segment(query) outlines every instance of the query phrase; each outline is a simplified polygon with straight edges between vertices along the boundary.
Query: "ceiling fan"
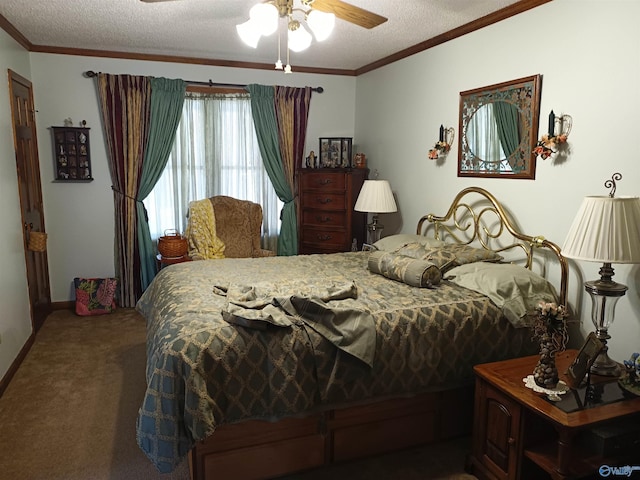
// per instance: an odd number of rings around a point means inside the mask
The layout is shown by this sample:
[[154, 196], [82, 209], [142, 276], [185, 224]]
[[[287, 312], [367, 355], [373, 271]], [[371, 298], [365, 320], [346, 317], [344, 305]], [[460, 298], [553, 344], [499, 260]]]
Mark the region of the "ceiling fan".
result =
[[[361, 8], [339, 0], [301, 0], [303, 6], [323, 12], [329, 13], [333, 13], [336, 17], [359, 26], [369, 29], [373, 28], [387, 21], [387, 18]], [[272, 2], [278, 9], [282, 17], [293, 9], [293, 0], [273, 0]], [[151, 3], [169, 1], [174, 0], [139, 0], [146, 3]]]

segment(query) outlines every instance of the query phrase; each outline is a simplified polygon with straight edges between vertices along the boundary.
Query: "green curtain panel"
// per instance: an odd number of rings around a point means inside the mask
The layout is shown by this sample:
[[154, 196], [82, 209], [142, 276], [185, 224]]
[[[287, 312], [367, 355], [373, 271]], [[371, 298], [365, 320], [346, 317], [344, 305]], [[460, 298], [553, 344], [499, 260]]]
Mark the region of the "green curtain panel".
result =
[[246, 87], [250, 93], [253, 119], [260, 150], [266, 170], [277, 194], [284, 205], [281, 215], [281, 228], [278, 240], [278, 256], [284, 256], [297, 255], [297, 223], [293, 191], [287, 180], [281, 157], [278, 134], [278, 130], [274, 102], [275, 90], [273, 86], [267, 86], [252, 84]]
[[140, 262], [141, 290], [145, 290], [153, 279], [156, 273], [155, 248], [151, 238], [146, 210], [142, 202], [150, 193], [165, 169], [181, 117], [187, 83], [180, 79], [152, 78], [150, 82], [151, 86], [149, 133], [139, 185], [136, 204], [137, 208], [137, 234]]
[[515, 152], [520, 142], [519, 121], [519, 111], [516, 106], [504, 101], [497, 101], [493, 103], [493, 109], [497, 126], [497, 130], [501, 145], [507, 159]]

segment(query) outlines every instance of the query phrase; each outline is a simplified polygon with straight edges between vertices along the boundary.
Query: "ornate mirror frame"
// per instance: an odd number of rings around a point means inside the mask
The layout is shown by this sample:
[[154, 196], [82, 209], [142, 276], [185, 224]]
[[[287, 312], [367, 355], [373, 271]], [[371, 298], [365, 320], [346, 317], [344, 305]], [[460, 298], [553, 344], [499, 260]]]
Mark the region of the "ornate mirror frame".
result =
[[[537, 142], [541, 88], [541, 74], [531, 76], [476, 89], [460, 92], [460, 99], [458, 177], [506, 178], [535, 179], [536, 157], [533, 152]], [[503, 102], [517, 109], [518, 119], [517, 145], [510, 154], [500, 158], [480, 158], [474, 151], [474, 138], [471, 127], [475, 113], [484, 107], [489, 116], [493, 115], [493, 103]], [[503, 143], [497, 136], [493, 139], [501, 151]], [[475, 151], [480, 151], [477, 145]]]

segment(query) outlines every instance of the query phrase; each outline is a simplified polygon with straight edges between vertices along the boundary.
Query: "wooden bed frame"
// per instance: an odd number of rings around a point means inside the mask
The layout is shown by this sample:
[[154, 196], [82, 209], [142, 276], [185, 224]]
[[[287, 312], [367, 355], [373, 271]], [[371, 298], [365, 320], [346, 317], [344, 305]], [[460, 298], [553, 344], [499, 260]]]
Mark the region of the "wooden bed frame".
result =
[[[379, 454], [423, 444], [433, 443], [471, 433], [473, 406], [473, 385], [453, 389], [407, 397], [401, 397], [314, 413], [303, 417], [287, 418], [276, 422], [252, 421], [222, 426], [209, 438], [196, 444], [189, 457], [192, 480], [249, 479], [272, 478], [314, 468], [333, 463]], [[503, 252], [520, 250], [526, 267], [531, 268], [534, 262], [533, 252], [540, 248], [547, 248], [558, 262], [561, 274], [560, 301], [565, 304], [567, 286], [568, 266], [557, 245], [539, 236], [531, 236], [520, 233], [510, 219], [505, 210], [491, 193], [477, 187], [472, 187], [461, 191], [454, 200], [448, 212], [441, 217], [432, 214], [422, 217], [418, 223], [417, 234], [428, 235], [432, 229], [434, 238], [466, 244], [475, 243], [487, 249]]]

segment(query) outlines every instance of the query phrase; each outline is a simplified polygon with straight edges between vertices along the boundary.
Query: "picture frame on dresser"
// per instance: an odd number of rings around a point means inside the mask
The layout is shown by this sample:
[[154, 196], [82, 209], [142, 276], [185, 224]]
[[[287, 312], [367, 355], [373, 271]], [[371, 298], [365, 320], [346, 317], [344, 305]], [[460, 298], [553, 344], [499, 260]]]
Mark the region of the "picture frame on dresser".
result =
[[320, 164], [320, 168], [348, 168], [352, 167], [352, 137], [321, 137], [319, 140]]

